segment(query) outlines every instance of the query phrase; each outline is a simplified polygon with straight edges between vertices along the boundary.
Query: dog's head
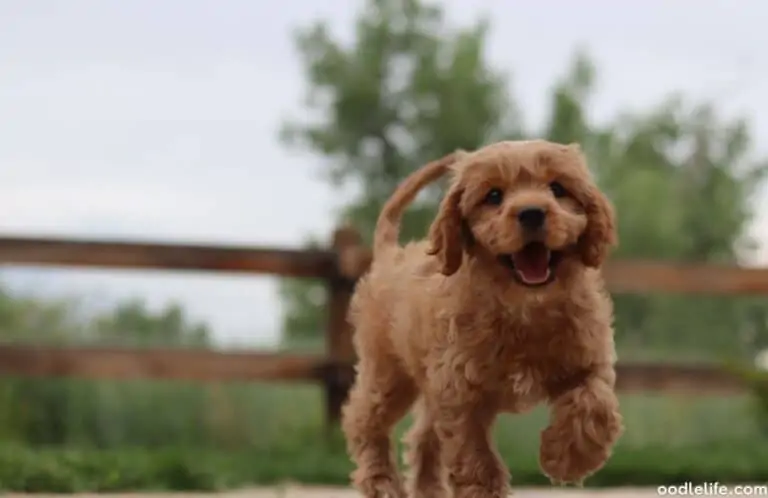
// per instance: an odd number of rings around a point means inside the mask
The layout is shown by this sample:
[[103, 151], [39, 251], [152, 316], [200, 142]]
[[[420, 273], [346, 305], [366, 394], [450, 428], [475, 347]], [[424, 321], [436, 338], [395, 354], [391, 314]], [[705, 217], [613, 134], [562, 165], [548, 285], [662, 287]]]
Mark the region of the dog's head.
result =
[[455, 273], [466, 259], [465, 254], [480, 261], [484, 265], [495, 265], [493, 270], [504, 269], [520, 286], [539, 287], [571, 274], [577, 266], [599, 268], [616, 242], [615, 215], [610, 202], [598, 189], [591, 177], [579, 145], [563, 145], [541, 140], [514, 142], [499, 142], [463, 156], [454, 166], [453, 182], [442, 202], [437, 216], [430, 229], [431, 254], [438, 257], [442, 265], [442, 274], [449, 275]]

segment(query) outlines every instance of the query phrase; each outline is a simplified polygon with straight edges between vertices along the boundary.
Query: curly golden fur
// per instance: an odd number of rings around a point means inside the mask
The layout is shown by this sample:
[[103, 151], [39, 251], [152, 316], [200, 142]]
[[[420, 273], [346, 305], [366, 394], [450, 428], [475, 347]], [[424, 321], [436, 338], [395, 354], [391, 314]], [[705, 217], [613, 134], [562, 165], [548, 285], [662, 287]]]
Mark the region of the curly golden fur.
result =
[[[615, 384], [612, 305], [598, 270], [616, 241], [614, 209], [593, 182], [579, 146], [538, 141], [498, 142], [473, 152], [456, 152], [413, 173], [395, 192], [382, 211], [375, 233], [373, 265], [357, 286], [349, 313], [358, 357], [357, 376], [343, 414], [343, 428], [356, 469], [351, 479], [365, 497], [405, 497], [390, 439], [391, 428], [414, 406], [415, 422], [408, 435], [409, 495], [426, 498], [447, 496], [447, 484], [456, 498], [498, 498], [508, 494], [510, 476], [491, 442], [489, 432], [498, 412], [524, 412], [545, 401], [551, 408], [550, 424], [542, 433], [539, 459], [542, 470], [554, 482], [579, 482], [602, 467], [623, 430]], [[400, 247], [397, 243], [400, 215], [422, 187], [450, 171], [454, 176], [426, 240]]]

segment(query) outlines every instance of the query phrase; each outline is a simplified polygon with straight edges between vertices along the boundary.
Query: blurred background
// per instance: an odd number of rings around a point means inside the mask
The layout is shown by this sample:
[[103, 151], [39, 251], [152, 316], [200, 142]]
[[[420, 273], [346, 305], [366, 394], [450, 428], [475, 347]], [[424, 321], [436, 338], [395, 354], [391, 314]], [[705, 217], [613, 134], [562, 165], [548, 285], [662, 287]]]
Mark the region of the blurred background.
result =
[[[350, 223], [368, 243], [379, 207], [403, 177], [422, 164], [457, 148], [473, 149], [494, 140], [539, 137], [583, 144], [599, 183], [617, 206], [621, 244], [614, 259], [762, 266], [768, 262], [768, 195], [764, 180], [768, 167], [768, 61], [763, 54], [768, 4], [756, 0], [611, 3], [597, 0], [520, 2], [447, 0], [221, 1], [80, 0], [37, 2], [4, 0], [0, 12], [0, 235], [278, 247], [328, 247], [333, 228]], [[325, 429], [322, 388], [309, 384], [34, 379], [0, 376], [0, 489], [51, 491], [139, 489], [202, 489], [286, 481], [345, 484], [351, 467], [338, 433]], [[0, 340], [4, 345], [35, 344], [323, 352], [328, 306], [323, 280], [0, 265]], [[616, 296], [616, 341], [622, 361], [682, 362], [737, 366], [748, 388], [732, 394], [629, 393], [622, 398], [628, 428], [612, 461], [588, 485], [657, 484], [691, 481], [768, 481], [768, 389], [761, 369], [768, 369], [768, 304], [764, 297], [694, 296], [648, 293]], [[525, 416], [501, 417], [495, 436], [518, 484], [546, 484], [537, 467], [538, 432], [547, 422], [543, 408]], [[433, 216], [441, 190], [428, 190], [406, 217], [403, 238], [421, 237]]]

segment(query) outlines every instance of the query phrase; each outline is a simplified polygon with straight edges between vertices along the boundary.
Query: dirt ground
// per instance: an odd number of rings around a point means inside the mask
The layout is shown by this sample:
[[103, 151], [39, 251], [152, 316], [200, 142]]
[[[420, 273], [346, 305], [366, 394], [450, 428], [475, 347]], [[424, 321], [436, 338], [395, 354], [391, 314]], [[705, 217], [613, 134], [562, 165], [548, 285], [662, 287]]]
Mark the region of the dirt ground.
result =
[[[316, 488], [294, 487], [288, 487], [268, 489], [253, 489], [210, 494], [177, 493], [173, 494], [151, 494], [147, 493], [102, 495], [96, 494], [67, 495], [68, 498], [103, 498], [107, 496], [111, 498], [359, 498], [359, 495], [346, 489], [330, 488]], [[581, 489], [516, 489], [512, 497], [517, 498], [647, 498], [659, 496], [655, 489], [636, 489], [632, 488], [607, 490]], [[10, 493], [3, 498], [51, 498], [58, 495], [27, 495]]]

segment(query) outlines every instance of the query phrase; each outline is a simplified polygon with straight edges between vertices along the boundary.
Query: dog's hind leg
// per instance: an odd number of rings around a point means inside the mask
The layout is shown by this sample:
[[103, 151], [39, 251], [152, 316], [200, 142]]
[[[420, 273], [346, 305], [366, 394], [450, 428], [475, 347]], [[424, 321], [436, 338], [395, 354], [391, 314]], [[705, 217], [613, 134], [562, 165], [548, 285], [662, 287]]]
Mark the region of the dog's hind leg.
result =
[[448, 496], [445, 484], [445, 473], [441, 458], [441, 444], [434, 426], [434, 418], [429, 412], [423, 399], [416, 406], [414, 413], [414, 421], [411, 428], [404, 438], [404, 442], [408, 445], [407, 460], [410, 475], [408, 486], [411, 497], [418, 498], [441, 498]]
[[405, 494], [402, 486], [390, 437], [393, 426], [403, 417], [414, 401], [417, 392], [412, 381], [399, 367], [396, 359], [383, 355], [361, 359], [356, 380], [344, 409], [342, 425], [347, 441], [348, 451], [357, 468], [352, 474], [353, 483], [366, 498], [404, 498]]

